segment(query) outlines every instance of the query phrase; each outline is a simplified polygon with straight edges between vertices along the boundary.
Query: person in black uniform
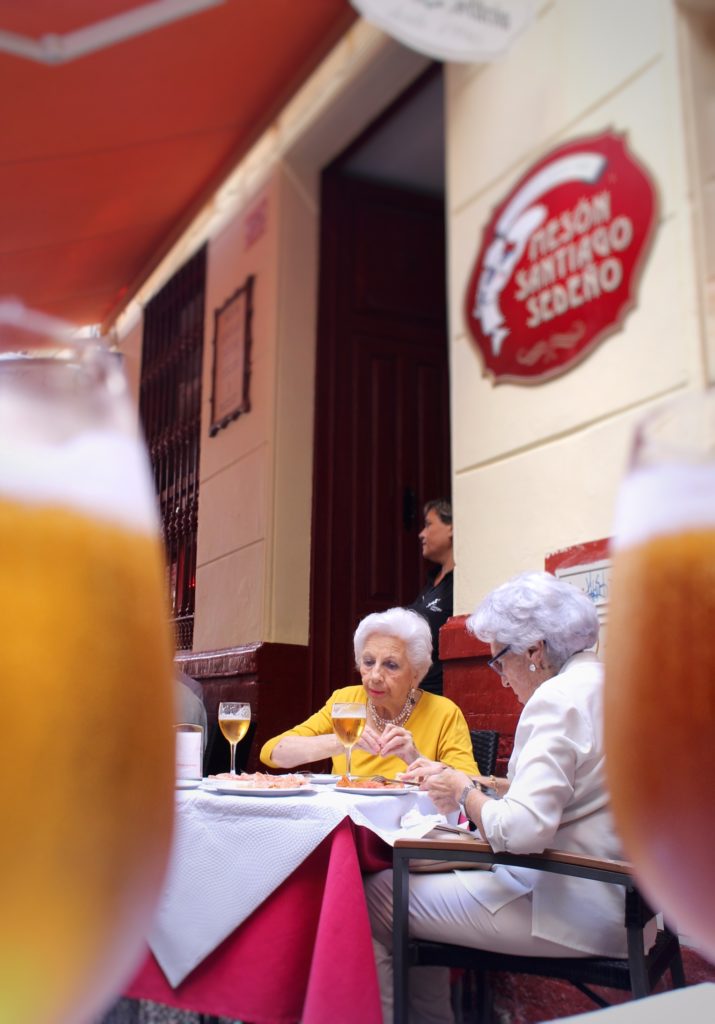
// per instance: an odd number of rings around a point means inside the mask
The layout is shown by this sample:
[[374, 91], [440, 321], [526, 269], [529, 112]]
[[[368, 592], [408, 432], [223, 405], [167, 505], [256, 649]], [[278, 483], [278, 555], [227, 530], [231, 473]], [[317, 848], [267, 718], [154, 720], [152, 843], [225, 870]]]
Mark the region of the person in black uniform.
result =
[[423, 690], [442, 695], [443, 688], [442, 665], [438, 658], [439, 648], [439, 629], [453, 615], [453, 575], [454, 565], [452, 535], [452, 510], [450, 502], [444, 499], [433, 499], [424, 505], [425, 526], [419, 535], [423, 557], [436, 565], [429, 575], [427, 584], [419, 596], [409, 607], [420, 613], [429, 622], [433, 644], [433, 662], [421, 685]]

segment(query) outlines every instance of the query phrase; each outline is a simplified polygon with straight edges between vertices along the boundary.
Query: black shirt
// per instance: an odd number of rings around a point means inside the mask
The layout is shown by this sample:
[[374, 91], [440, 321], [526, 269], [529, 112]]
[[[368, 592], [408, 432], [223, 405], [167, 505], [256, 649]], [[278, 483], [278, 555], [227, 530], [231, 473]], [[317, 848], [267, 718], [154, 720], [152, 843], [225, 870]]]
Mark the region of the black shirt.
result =
[[431, 576], [418, 598], [409, 607], [419, 613], [427, 620], [432, 634], [433, 652], [432, 664], [420, 687], [424, 690], [441, 695], [443, 691], [443, 682], [442, 665], [438, 658], [439, 642], [439, 630], [453, 614], [453, 571], [447, 572], [439, 584], [435, 584], [434, 580], [439, 573], [437, 569]]

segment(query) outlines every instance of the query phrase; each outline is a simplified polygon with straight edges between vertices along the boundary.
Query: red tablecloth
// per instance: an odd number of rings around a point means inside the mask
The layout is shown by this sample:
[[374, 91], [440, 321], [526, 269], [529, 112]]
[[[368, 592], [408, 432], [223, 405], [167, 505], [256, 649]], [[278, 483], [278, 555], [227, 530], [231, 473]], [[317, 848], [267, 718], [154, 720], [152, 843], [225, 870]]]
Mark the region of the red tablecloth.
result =
[[259, 1024], [336, 1024], [381, 1024], [379, 993], [361, 875], [361, 862], [367, 871], [390, 866], [389, 851], [373, 833], [355, 827], [347, 817], [270, 897], [175, 989], [171, 988], [151, 953], [125, 995], [194, 1011]]

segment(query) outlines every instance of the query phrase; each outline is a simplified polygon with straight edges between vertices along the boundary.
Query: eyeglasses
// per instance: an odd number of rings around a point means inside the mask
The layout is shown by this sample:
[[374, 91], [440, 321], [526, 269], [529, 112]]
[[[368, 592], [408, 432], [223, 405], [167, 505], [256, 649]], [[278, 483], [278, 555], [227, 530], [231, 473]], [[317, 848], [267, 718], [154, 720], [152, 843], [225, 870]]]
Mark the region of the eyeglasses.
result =
[[495, 671], [499, 676], [503, 676], [503, 667], [500, 659], [511, 650], [511, 646], [509, 643], [487, 662], [488, 667]]

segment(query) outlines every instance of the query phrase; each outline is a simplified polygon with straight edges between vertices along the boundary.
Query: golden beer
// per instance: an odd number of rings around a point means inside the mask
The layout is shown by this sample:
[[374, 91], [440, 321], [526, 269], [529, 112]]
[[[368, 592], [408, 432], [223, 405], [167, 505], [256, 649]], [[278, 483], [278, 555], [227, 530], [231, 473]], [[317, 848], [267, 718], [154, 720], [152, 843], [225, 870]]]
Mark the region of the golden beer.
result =
[[621, 488], [616, 516], [615, 547], [605, 668], [606, 674], [604, 716], [607, 777], [617, 824], [640, 884], [656, 910], [662, 910], [669, 921], [715, 959], [715, 875], [712, 868], [715, 845], [715, 593], [715, 393], [706, 393], [668, 404], [643, 424], [636, 437], [634, 466]]
[[222, 734], [229, 743], [236, 744], [244, 738], [248, 730], [250, 722], [248, 718], [219, 718], [219, 724]]
[[657, 909], [662, 907], [681, 930], [704, 941], [709, 934], [710, 954], [715, 956], [715, 877], [712, 866], [715, 847], [715, 812], [712, 805], [715, 786], [715, 529], [660, 537], [618, 554], [615, 559], [606, 661], [605, 729], [608, 776], [615, 816], [628, 854], [638, 868], [639, 877]]
[[331, 715], [333, 730], [345, 748], [346, 764], [346, 775], [350, 778], [352, 748], [362, 735], [365, 728], [367, 708], [365, 704], [360, 702], [335, 702], [332, 706]]
[[22, 359], [0, 359], [0, 619], [3, 631], [0, 789], [3, 841], [0, 845], [0, 1023], [5, 1024], [80, 1024], [98, 1014], [108, 1000], [119, 994], [141, 951], [168, 856], [173, 808], [174, 765], [172, 651], [166, 614], [165, 575], [145, 457], [127, 425], [137, 419], [131, 409], [112, 413], [124, 382], [105, 352], [89, 359], [81, 349], [64, 366], [34, 365]]
[[352, 746], [360, 739], [365, 728], [366, 720], [364, 717], [333, 717], [333, 727], [334, 731], [344, 746]]

